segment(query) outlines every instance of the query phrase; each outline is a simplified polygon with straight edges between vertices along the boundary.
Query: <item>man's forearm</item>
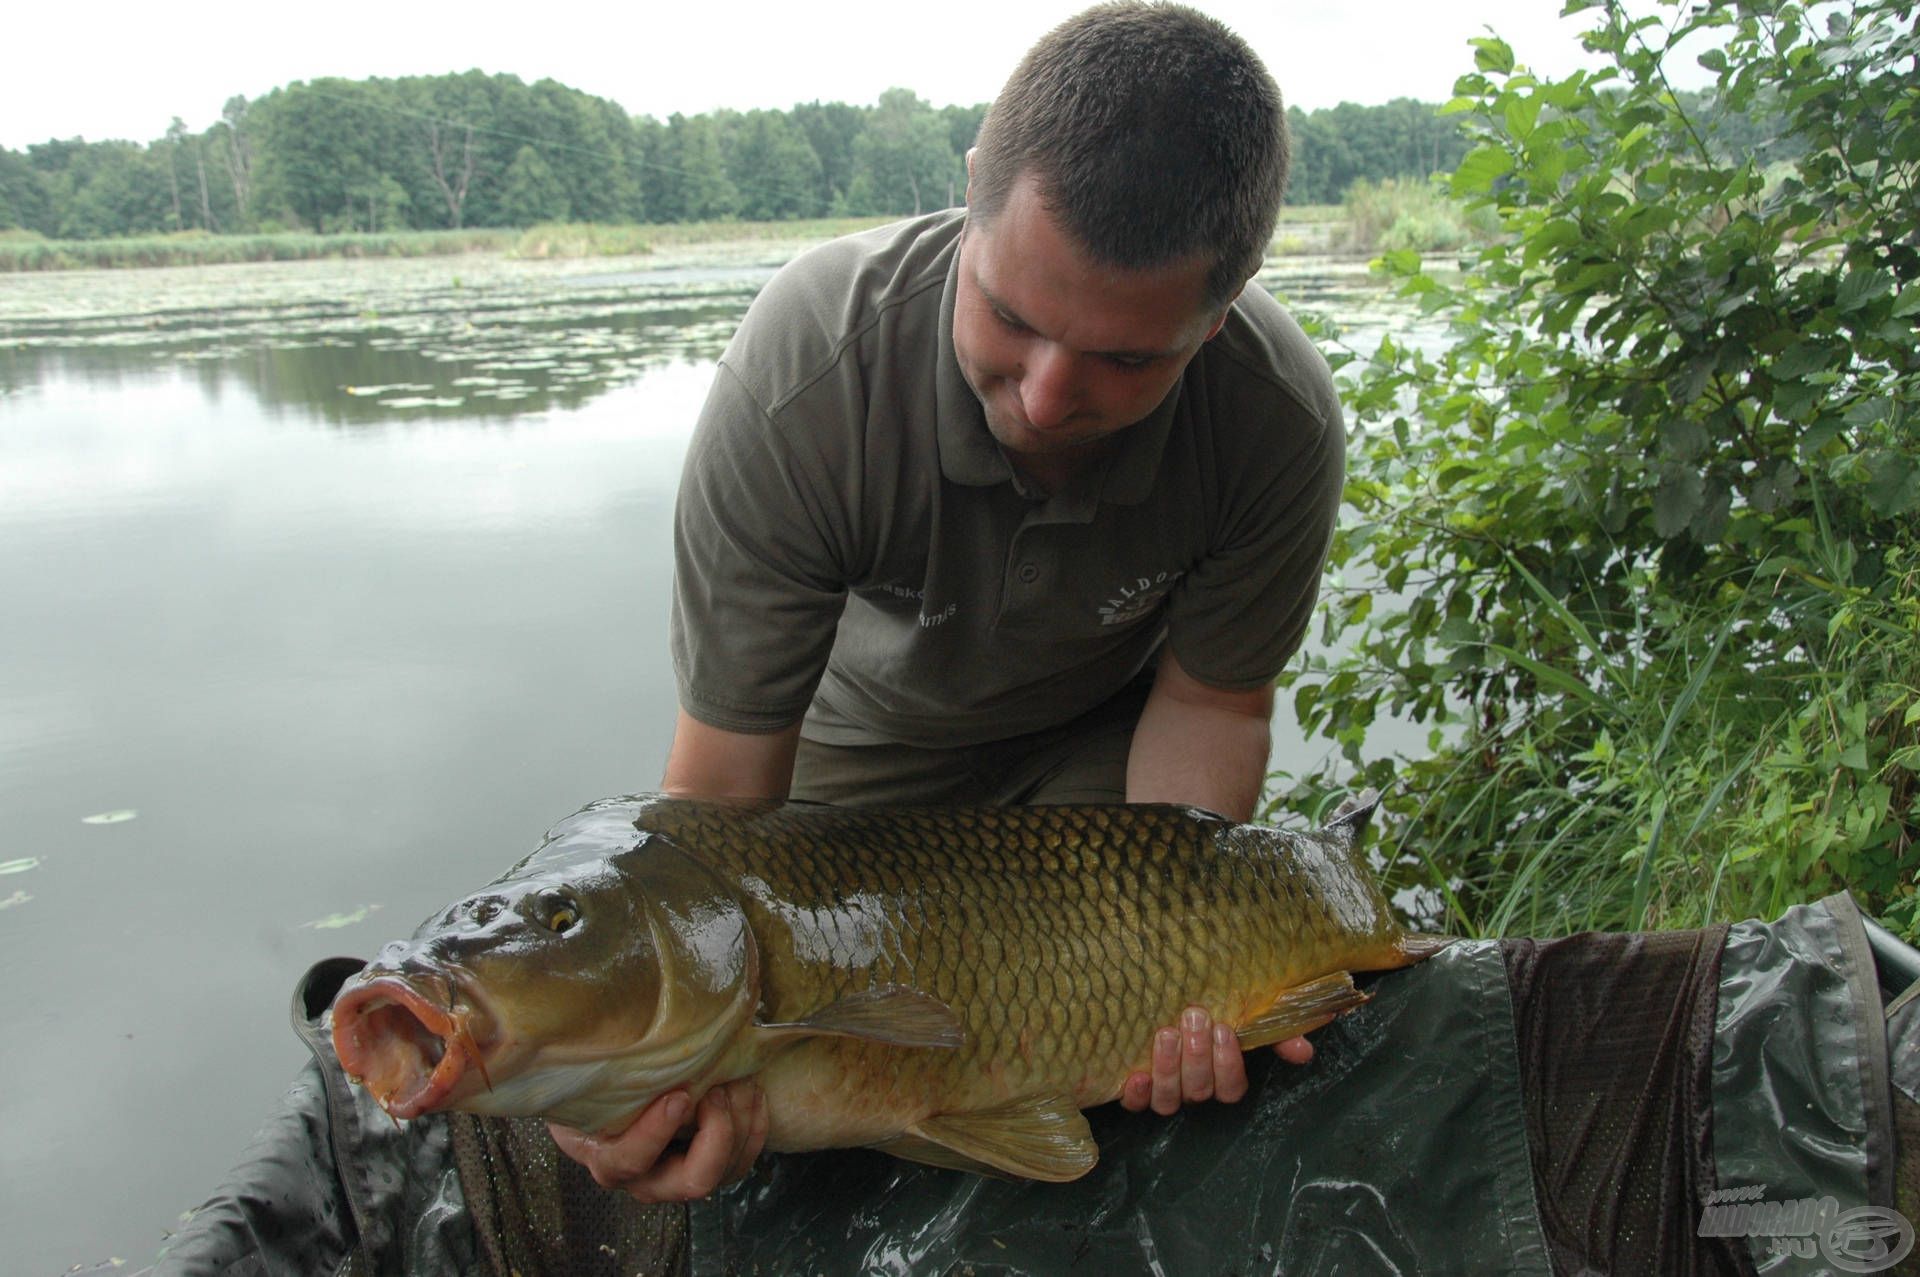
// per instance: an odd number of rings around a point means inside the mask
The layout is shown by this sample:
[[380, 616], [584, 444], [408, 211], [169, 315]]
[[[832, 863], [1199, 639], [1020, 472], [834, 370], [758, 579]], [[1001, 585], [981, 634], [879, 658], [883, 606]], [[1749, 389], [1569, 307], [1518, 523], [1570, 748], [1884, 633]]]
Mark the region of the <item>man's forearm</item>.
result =
[[1271, 689], [1237, 693], [1208, 688], [1187, 677], [1169, 652], [1163, 655], [1161, 672], [1146, 703], [1134, 735], [1127, 768], [1128, 802], [1174, 802], [1201, 806], [1240, 822], [1251, 819], [1264, 787], [1271, 744]]

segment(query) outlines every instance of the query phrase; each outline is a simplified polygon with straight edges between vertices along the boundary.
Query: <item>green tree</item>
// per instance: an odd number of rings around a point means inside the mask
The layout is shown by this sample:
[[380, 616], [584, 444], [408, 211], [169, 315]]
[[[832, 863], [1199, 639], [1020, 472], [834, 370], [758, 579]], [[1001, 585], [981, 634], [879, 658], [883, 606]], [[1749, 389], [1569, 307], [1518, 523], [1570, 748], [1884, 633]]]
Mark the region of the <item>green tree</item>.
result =
[[47, 191], [41, 177], [25, 155], [0, 147], [0, 229], [21, 228], [47, 234], [52, 233], [51, 206]]
[[568, 194], [538, 150], [531, 146], [522, 145], [506, 175], [501, 203], [502, 212], [510, 225], [529, 226], [543, 222], [567, 220], [572, 215]]
[[[1351, 582], [1328, 600], [1327, 641], [1346, 652], [1288, 677], [1301, 719], [1325, 732], [1408, 819], [1403, 846], [1460, 926], [1488, 931], [1680, 923], [1758, 912], [1848, 885], [1914, 934], [1920, 802], [1920, 209], [1920, 84], [1911, 73], [1920, 43], [1901, 3], [1867, 0], [1814, 10], [1781, 0], [1744, 0], [1638, 19], [1607, 3], [1586, 40], [1610, 65], [1555, 81], [1532, 76], [1498, 38], [1475, 40], [1477, 65], [1449, 106], [1475, 142], [1452, 176], [1454, 193], [1497, 211], [1507, 238], [1475, 253], [1457, 282], [1426, 273], [1413, 253], [1387, 254], [1383, 267], [1456, 334], [1437, 358], [1386, 340], [1348, 385], [1355, 430], [1347, 495], [1355, 515], [1337, 534], [1332, 565]], [[1768, 109], [1784, 169], [1720, 146], [1667, 80], [1675, 49], [1705, 36], [1717, 110], [1732, 116]], [[1428, 757], [1396, 760], [1371, 744], [1370, 726], [1383, 711], [1437, 725]], [[1295, 787], [1299, 802], [1329, 785], [1324, 772]]]
[[739, 198], [738, 215], [744, 219], [767, 220], [820, 216], [827, 207], [820, 196], [822, 173], [820, 161], [803, 134], [781, 111], [760, 110], [747, 113], [734, 124], [727, 149], [727, 173]]
[[659, 167], [671, 173], [672, 186], [655, 213], [662, 220], [692, 221], [722, 219], [733, 216], [739, 197], [728, 177], [719, 131], [713, 119], [705, 115], [689, 117], [676, 113], [667, 121], [664, 157]]
[[864, 129], [870, 109], [839, 102], [815, 102], [796, 105], [790, 114], [791, 121], [804, 135], [819, 160], [821, 173], [820, 206], [826, 208], [842, 203], [853, 180], [853, 143]]
[[954, 157], [945, 120], [913, 92], [899, 87], [884, 91], [864, 130], [853, 142], [853, 178], [845, 198], [848, 211], [858, 214], [918, 213], [948, 206], [953, 190]]
[[376, 219], [396, 203], [381, 181], [391, 157], [415, 152], [398, 135], [398, 125], [408, 117], [394, 113], [385, 83], [323, 79], [275, 90], [249, 108], [250, 119], [257, 122], [260, 142], [259, 192], [271, 206], [285, 209], [297, 222], [321, 231], [365, 228], [370, 207]]

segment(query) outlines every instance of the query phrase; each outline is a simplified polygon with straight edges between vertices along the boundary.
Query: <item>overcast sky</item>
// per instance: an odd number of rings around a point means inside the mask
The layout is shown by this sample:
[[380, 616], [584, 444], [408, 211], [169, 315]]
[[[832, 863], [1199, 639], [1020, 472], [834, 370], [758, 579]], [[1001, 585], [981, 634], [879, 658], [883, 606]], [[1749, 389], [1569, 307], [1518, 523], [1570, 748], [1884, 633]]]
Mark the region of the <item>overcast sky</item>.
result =
[[[633, 114], [698, 113], [716, 108], [788, 107], [814, 98], [870, 105], [888, 86], [906, 86], [937, 105], [987, 101], [1035, 37], [1084, 5], [1081, 0], [968, 0], [937, 10], [901, 0], [716, 0], [710, 3], [531, 3], [335, 0], [307, 5], [207, 0], [189, 6], [102, 0], [92, 4], [16, 3], [0, 26], [0, 145], [16, 148], [53, 137], [156, 139], [176, 114], [196, 131], [212, 123], [231, 94], [254, 97], [297, 79], [438, 74], [477, 68], [533, 81], [545, 77], [618, 102]], [[1265, 58], [1289, 103], [1311, 109], [1349, 101], [1371, 104], [1399, 96], [1444, 101], [1456, 76], [1473, 67], [1467, 40], [1491, 27], [1536, 71], [1560, 75], [1585, 62], [1576, 37], [1591, 14], [1560, 20], [1561, 0], [1359, 0], [1356, 4], [1292, 0], [1202, 0], [1199, 6], [1241, 32]]]

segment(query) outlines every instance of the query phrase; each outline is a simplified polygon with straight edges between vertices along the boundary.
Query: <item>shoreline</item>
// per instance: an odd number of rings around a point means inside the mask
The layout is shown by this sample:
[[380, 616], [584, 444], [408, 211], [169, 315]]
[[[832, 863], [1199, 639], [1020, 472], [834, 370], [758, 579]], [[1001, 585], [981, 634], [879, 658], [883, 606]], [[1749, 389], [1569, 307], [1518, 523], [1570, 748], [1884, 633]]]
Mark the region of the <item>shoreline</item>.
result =
[[[811, 244], [898, 220], [893, 215], [754, 222], [741, 221], [641, 224], [551, 224], [522, 229], [419, 230], [325, 235], [302, 232], [211, 234], [199, 231], [94, 240], [53, 240], [26, 233], [0, 231], [0, 275], [91, 270], [123, 270], [324, 260], [363, 260], [435, 257], [495, 256], [524, 260], [558, 260], [646, 256], [664, 252], [784, 243]], [[1328, 255], [1329, 230], [1342, 219], [1339, 206], [1285, 207], [1268, 256]]]

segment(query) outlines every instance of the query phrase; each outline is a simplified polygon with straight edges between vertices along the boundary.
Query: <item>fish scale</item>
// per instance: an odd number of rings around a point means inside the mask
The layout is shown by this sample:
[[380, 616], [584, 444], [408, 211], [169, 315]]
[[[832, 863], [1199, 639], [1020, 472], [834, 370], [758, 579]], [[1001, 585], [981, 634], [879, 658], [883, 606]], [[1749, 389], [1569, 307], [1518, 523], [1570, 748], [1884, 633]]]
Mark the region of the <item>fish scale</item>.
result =
[[[1034, 1081], [1051, 1080], [1063, 1058], [1092, 1083], [1074, 1098], [1083, 1106], [1113, 1098], [1128, 1071], [1145, 1066], [1153, 1032], [1195, 1001], [1233, 1023], [1280, 988], [1337, 969], [1336, 954], [1301, 944], [1280, 917], [1294, 890], [1311, 891], [1289, 844], [1266, 840], [1253, 855], [1237, 844], [1227, 823], [1180, 811], [1131, 808], [1123, 825], [1105, 808], [1037, 807], [957, 814], [949, 827], [921, 811], [908, 822], [915, 838], [900, 841], [899, 820], [887, 810], [825, 813], [801, 806], [747, 820], [716, 820], [710, 808], [689, 824], [671, 807], [640, 824], [700, 848], [725, 869], [767, 883], [769, 900], [810, 902], [817, 916], [843, 918], [848, 889], [878, 885], [897, 892], [898, 915], [922, 918], [932, 925], [894, 929], [871, 961], [807, 964], [796, 956], [807, 943], [780, 936], [796, 917], [748, 897], [749, 917], [770, 969], [807, 974], [807, 980], [768, 979], [762, 1009], [769, 1021], [798, 1021], [851, 992], [877, 984], [909, 985], [955, 1007], [967, 1032], [968, 1046], [947, 1054], [839, 1041], [818, 1046], [851, 1079], [891, 1056], [912, 1055], [916, 1087], [962, 1092], [976, 1104], [1006, 1100]], [[1377, 912], [1378, 940], [1388, 946], [1398, 934], [1387, 912]], [[994, 977], [984, 997], [967, 976], [980, 964]], [[1185, 947], [1189, 927], [1220, 938], [1200, 948]], [[978, 953], [972, 934], [991, 936], [996, 952]], [[1297, 917], [1320, 921], [1307, 894]], [[1035, 1060], [1019, 1051], [1023, 1033]]]
[[[1307, 1029], [1363, 1001], [1346, 972], [1407, 966], [1434, 945], [1401, 932], [1353, 845], [1371, 807], [1303, 835], [1164, 806], [861, 809], [702, 803], [645, 796], [598, 802], [555, 828], [542, 846], [495, 883], [388, 948], [336, 1001], [334, 1036], [343, 1060], [401, 1117], [442, 1107], [542, 1116], [597, 1130], [615, 1130], [659, 1092], [756, 1076], [769, 1099], [769, 1149], [865, 1144], [938, 1165], [1056, 1180], [1083, 1174], [1098, 1154], [1079, 1109], [1114, 1098], [1129, 1072], [1147, 1065], [1154, 1032], [1196, 1002], [1254, 1047]], [[419, 990], [456, 990], [433, 1005]]]

